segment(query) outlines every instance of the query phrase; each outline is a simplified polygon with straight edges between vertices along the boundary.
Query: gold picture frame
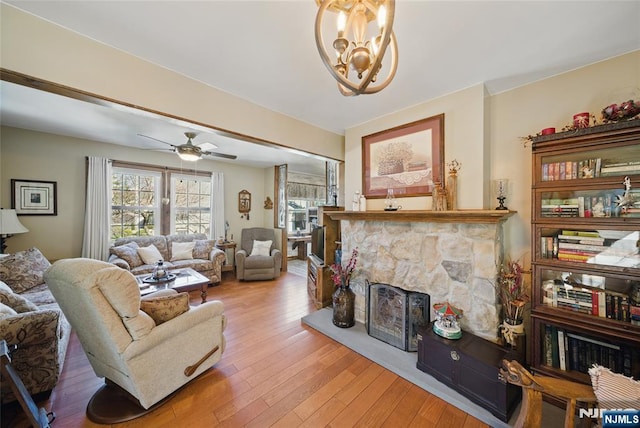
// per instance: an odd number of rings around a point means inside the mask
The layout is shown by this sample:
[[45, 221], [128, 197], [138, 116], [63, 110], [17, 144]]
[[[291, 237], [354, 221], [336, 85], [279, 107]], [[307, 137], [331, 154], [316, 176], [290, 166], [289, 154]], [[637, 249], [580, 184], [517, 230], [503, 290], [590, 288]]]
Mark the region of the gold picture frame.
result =
[[239, 192], [238, 203], [238, 211], [241, 213], [245, 214], [250, 212], [251, 208], [251, 193], [246, 190], [243, 190]]
[[428, 196], [432, 194], [435, 182], [443, 183], [444, 175], [444, 113], [362, 137], [362, 184], [363, 194], [368, 198], [385, 198], [388, 190], [392, 188], [396, 197]]

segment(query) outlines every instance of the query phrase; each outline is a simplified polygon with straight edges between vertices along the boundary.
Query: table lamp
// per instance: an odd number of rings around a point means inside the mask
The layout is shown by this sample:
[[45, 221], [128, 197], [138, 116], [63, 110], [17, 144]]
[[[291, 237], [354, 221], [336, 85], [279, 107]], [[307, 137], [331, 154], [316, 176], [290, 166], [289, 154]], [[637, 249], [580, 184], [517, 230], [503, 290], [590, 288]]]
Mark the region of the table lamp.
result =
[[28, 232], [29, 230], [21, 224], [17, 217], [16, 209], [0, 209], [0, 253], [4, 254], [6, 247], [6, 240], [15, 234]]

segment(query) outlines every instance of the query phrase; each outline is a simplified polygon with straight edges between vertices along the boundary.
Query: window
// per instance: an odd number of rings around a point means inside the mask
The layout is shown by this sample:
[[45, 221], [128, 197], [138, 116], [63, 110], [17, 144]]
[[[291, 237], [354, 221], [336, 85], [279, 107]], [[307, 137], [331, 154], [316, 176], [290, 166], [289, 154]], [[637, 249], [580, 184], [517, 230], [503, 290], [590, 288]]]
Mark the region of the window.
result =
[[212, 185], [210, 177], [178, 175], [174, 174], [171, 179], [173, 200], [171, 207], [171, 227], [172, 233], [203, 233], [210, 236], [211, 222]]
[[160, 233], [159, 221], [160, 217], [159, 195], [161, 174], [157, 172], [113, 167], [112, 180], [112, 201], [111, 234], [112, 239], [129, 236], [141, 236], [156, 235]]

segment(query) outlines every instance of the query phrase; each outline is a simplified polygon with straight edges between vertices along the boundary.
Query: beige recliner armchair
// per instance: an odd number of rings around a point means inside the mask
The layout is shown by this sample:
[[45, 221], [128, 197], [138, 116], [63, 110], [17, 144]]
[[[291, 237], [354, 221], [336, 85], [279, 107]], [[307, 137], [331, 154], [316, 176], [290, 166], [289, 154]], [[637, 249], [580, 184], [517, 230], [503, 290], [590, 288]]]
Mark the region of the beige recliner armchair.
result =
[[274, 229], [255, 227], [243, 229], [241, 235], [240, 249], [236, 253], [235, 257], [236, 265], [236, 275], [238, 280], [265, 280], [277, 278], [280, 274], [282, 263], [282, 254], [280, 250], [275, 247], [275, 234]]
[[223, 332], [226, 323], [222, 301], [211, 301], [191, 308], [188, 303], [188, 296], [169, 289], [150, 294], [141, 299], [139, 288], [135, 278], [131, 273], [109, 263], [91, 259], [60, 259], [45, 272], [45, 278], [60, 307], [76, 333], [96, 375], [105, 378], [105, 384], [92, 398], [87, 407], [87, 416], [96, 423], [117, 423], [138, 417], [219, 361], [225, 347]]

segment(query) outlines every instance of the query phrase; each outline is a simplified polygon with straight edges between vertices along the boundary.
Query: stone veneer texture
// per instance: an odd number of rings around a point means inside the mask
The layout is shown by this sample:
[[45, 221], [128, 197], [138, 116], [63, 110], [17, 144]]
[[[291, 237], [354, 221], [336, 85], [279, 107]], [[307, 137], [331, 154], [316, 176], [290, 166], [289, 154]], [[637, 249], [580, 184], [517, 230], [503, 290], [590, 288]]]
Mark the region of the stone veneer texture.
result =
[[496, 340], [499, 321], [499, 311], [494, 283], [503, 254], [502, 223], [493, 224], [384, 222], [356, 220], [341, 220], [342, 262], [347, 263], [354, 248], [358, 247], [360, 255], [351, 282], [352, 288], [356, 294], [355, 312], [356, 320], [364, 323], [366, 319], [365, 280], [389, 284], [406, 290], [430, 294], [431, 304], [448, 301], [465, 312], [460, 324], [463, 329], [492, 341]]

